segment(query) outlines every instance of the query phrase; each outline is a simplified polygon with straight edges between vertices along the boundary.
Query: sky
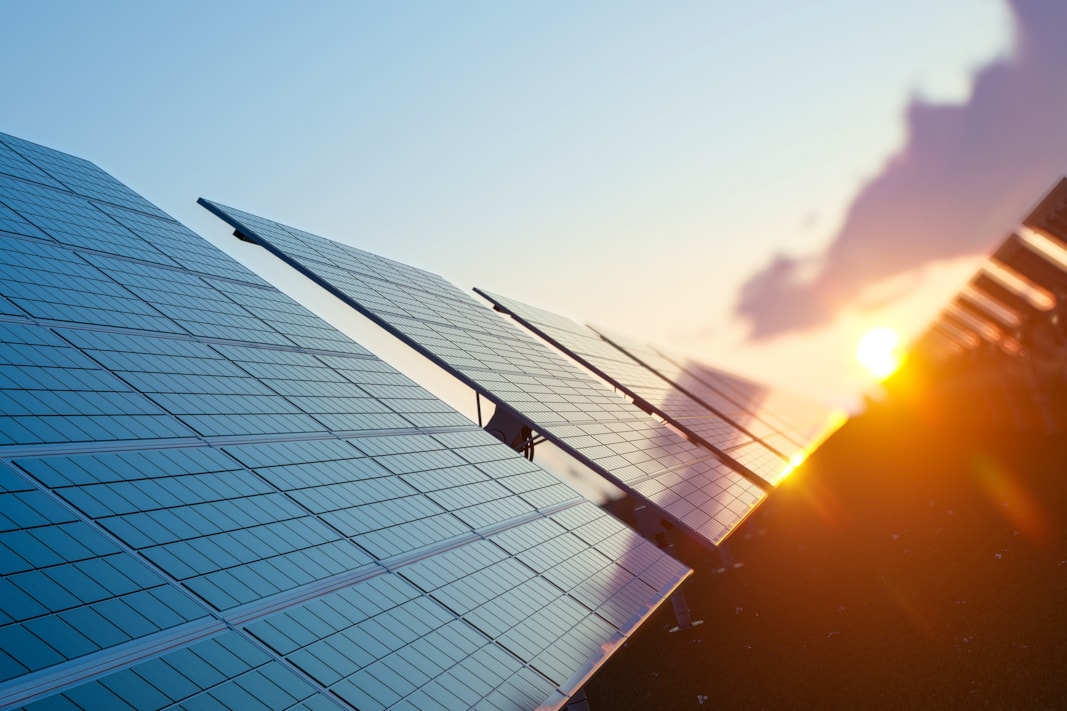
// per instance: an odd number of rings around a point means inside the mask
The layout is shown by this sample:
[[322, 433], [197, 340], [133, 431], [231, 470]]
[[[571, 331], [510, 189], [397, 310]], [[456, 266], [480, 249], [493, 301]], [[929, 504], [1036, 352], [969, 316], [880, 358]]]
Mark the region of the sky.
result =
[[1067, 52], [1061, 43], [1067, 12], [1044, 0], [910, 0], [873, 4], [840, 0], [723, 2], [198, 2], [0, 2], [0, 131], [88, 158], [239, 259], [255, 261], [195, 199], [203, 196], [441, 274], [462, 288], [481, 287], [835, 404], [850, 404], [871, 384], [852, 353], [862, 334], [886, 325], [913, 336], [926, 324], [1067, 165]]

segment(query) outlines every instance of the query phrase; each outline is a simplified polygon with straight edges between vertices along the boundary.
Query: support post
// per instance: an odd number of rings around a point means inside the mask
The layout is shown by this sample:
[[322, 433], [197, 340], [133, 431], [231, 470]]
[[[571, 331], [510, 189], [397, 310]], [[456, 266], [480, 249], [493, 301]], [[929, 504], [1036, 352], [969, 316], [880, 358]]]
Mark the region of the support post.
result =
[[533, 459], [535, 445], [541, 440], [535, 437], [531, 428], [512, 411], [503, 405], [498, 405], [489, 421], [483, 428], [502, 442], [516, 451], [523, 453], [526, 458], [532, 461]]

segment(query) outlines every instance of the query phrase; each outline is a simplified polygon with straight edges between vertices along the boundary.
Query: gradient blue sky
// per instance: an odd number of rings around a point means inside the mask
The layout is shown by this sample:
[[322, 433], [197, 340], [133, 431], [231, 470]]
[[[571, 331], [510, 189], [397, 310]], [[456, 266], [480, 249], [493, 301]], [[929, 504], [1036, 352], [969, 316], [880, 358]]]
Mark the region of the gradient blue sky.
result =
[[194, 203], [202, 195], [440, 273], [462, 287], [481, 286], [836, 402], [844, 402], [865, 383], [850, 349], [862, 331], [881, 322], [918, 331], [926, 317], [906, 300], [933, 283], [923, 302], [935, 311], [973, 267], [960, 259], [886, 286], [897, 310], [840, 316], [833, 322], [751, 343], [735, 311], [742, 286], [777, 255], [818, 255], [841, 228], [853, 200], [908, 140], [907, 110], [918, 96], [928, 103], [967, 103], [976, 70], [1012, 55], [1015, 35], [1011, 8], [1001, 0], [904, 0], [892, 3], [765, 0], [750, 2], [431, 2], [0, 2], [0, 130], [91, 159], [201, 234], [227, 245], [225, 228]]

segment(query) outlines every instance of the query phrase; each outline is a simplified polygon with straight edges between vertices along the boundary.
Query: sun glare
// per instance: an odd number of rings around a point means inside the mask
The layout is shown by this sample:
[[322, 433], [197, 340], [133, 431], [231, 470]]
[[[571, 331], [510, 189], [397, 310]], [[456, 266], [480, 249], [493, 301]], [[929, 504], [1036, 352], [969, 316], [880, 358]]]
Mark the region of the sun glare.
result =
[[861, 338], [856, 350], [857, 357], [862, 366], [868, 370], [871, 374], [880, 380], [886, 378], [898, 369], [903, 359], [902, 340], [894, 330], [880, 326], [868, 332]]

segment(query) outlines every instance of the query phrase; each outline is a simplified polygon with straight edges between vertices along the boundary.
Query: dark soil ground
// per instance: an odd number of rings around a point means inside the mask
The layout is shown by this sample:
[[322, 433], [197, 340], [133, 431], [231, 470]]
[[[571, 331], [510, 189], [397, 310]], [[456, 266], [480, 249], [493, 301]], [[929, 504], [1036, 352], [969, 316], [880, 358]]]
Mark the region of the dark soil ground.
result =
[[698, 627], [673, 633], [674, 615], [667, 603], [585, 688], [592, 711], [612, 709], [766, 709], [1067, 708], [1067, 436], [973, 426], [953, 427], [968, 413], [883, 404], [850, 421], [796, 472], [714, 553], [683, 546], [678, 555], [696, 569], [684, 589]]

